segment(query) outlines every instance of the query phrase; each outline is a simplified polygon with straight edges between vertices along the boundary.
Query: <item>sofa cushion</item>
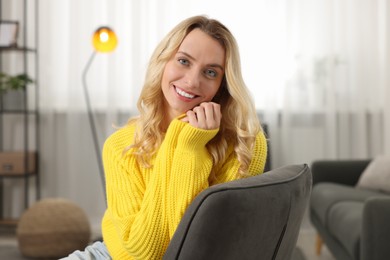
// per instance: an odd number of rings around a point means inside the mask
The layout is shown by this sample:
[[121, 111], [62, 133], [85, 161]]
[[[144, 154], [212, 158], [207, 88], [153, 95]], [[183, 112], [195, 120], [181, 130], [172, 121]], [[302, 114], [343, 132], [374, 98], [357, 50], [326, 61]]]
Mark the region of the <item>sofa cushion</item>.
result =
[[361, 227], [363, 212], [364, 202], [346, 201], [342, 202], [338, 202], [332, 206], [329, 210], [326, 224], [329, 230], [333, 237], [340, 242], [340, 243], [353, 259], [360, 259], [359, 254], [359, 244], [361, 231]]
[[363, 188], [380, 191], [390, 193], [390, 156], [386, 156], [382, 155], [384, 156], [379, 156], [372, 160], [365, 170], [363, 172], [360, 177], [356, 186], [359, 188]]
[[312, 213], [316, 215], [320, 222], [325, 226], [326, 226], [329, 209], [338, 202], [349, 201], [362, 202], [371, 197], [376, 196], [387, 196], [379, 192], [368, 190], [357, 189], [354, 187], [340, 184], [332, 183], [319, 183], [313, 187], [312, 194], [310, 202], [310, 206]]

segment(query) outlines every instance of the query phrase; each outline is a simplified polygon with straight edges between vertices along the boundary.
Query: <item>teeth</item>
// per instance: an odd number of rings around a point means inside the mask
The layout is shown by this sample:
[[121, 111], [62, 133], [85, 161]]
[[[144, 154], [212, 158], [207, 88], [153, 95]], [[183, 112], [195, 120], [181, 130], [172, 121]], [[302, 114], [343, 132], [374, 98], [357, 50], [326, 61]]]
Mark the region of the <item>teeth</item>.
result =
[[191, 98], [191, 99], [195, 97], [195, 95], [192, 95], [181, 90], [177, 88], [176, 87], [176, 92], [180, 95], [187, 98]]

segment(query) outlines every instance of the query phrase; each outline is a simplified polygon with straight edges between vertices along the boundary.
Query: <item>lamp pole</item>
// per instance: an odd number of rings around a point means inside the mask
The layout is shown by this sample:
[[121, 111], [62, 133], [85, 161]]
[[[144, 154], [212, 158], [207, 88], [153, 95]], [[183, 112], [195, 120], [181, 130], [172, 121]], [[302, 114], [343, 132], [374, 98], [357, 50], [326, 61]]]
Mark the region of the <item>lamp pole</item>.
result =
[[89, 69], [96, 55], [96, 51], [93, 51], [84, 69], [82, 76], [83, 87], [85, 100], [86, 102], [89, 121], [91, 131], [94, 144], [95, 152], [97, 160], [101, 181], [103, 188], [104, 196], [106, 199], [105, 186], [105, 179], [103, 167], [101, 158], [101, 154], [99, 146], [98, 137], [96, 129], [96, 125], [93, 114], [88, 90], [87, 85], [86, 76]]

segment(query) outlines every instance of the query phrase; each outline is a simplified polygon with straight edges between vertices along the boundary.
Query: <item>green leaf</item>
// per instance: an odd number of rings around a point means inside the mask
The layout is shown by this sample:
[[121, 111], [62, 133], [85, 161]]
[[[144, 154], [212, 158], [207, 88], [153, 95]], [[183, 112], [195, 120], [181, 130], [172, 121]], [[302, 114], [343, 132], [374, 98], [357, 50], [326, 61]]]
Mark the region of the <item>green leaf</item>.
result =
[[26, 74], [19, 74], [15, 76], [12, 76], [5, 73], [0, 73], [0, 92], [5, 93], [6, 91], [13, 90], [17, 90], [24, 89], [28, 84], [33, 83], [33, 80]]

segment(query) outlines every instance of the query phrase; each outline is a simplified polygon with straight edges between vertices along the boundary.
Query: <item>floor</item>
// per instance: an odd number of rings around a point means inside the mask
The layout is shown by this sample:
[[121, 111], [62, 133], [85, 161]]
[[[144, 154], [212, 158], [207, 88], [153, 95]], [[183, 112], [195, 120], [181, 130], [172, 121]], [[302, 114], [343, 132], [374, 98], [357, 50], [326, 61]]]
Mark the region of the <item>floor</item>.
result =
[[[301, 228], [300, 234], [298, 238], [297, 245], [307, 260], [335, 260], [324, 245], [320, 256], [315, 255], [315, 239], [316, 235], [315, 231], [311, 225], [309, 220], [307, 216], [305, 216]], [[28, 260], [22, 256], [19, 251], [14, 228], [8, 227], [0, 227], [0, 259], [3, 260]]]
[[28, 258], [23, 258], [21, 254], [19, 252], [17, 244], [17, 240], [16, 240], [14, 228], [10, 226], [4, 226], [0, 227], [0, 259], [9, 260], [23, 260]]
[[300, 232], [299, 237], [298, 235], [297, 247], [299, 247], [302, 251], [306, 259], [307, 260], [335, 260], [335, 259], [325, 245], [323, 245], [320, 256], [317, 256], [315, 250], [316, 236], [316, 232], [312, 225], [311, 225], [308, 212], [306, 212], [302, 221]]

